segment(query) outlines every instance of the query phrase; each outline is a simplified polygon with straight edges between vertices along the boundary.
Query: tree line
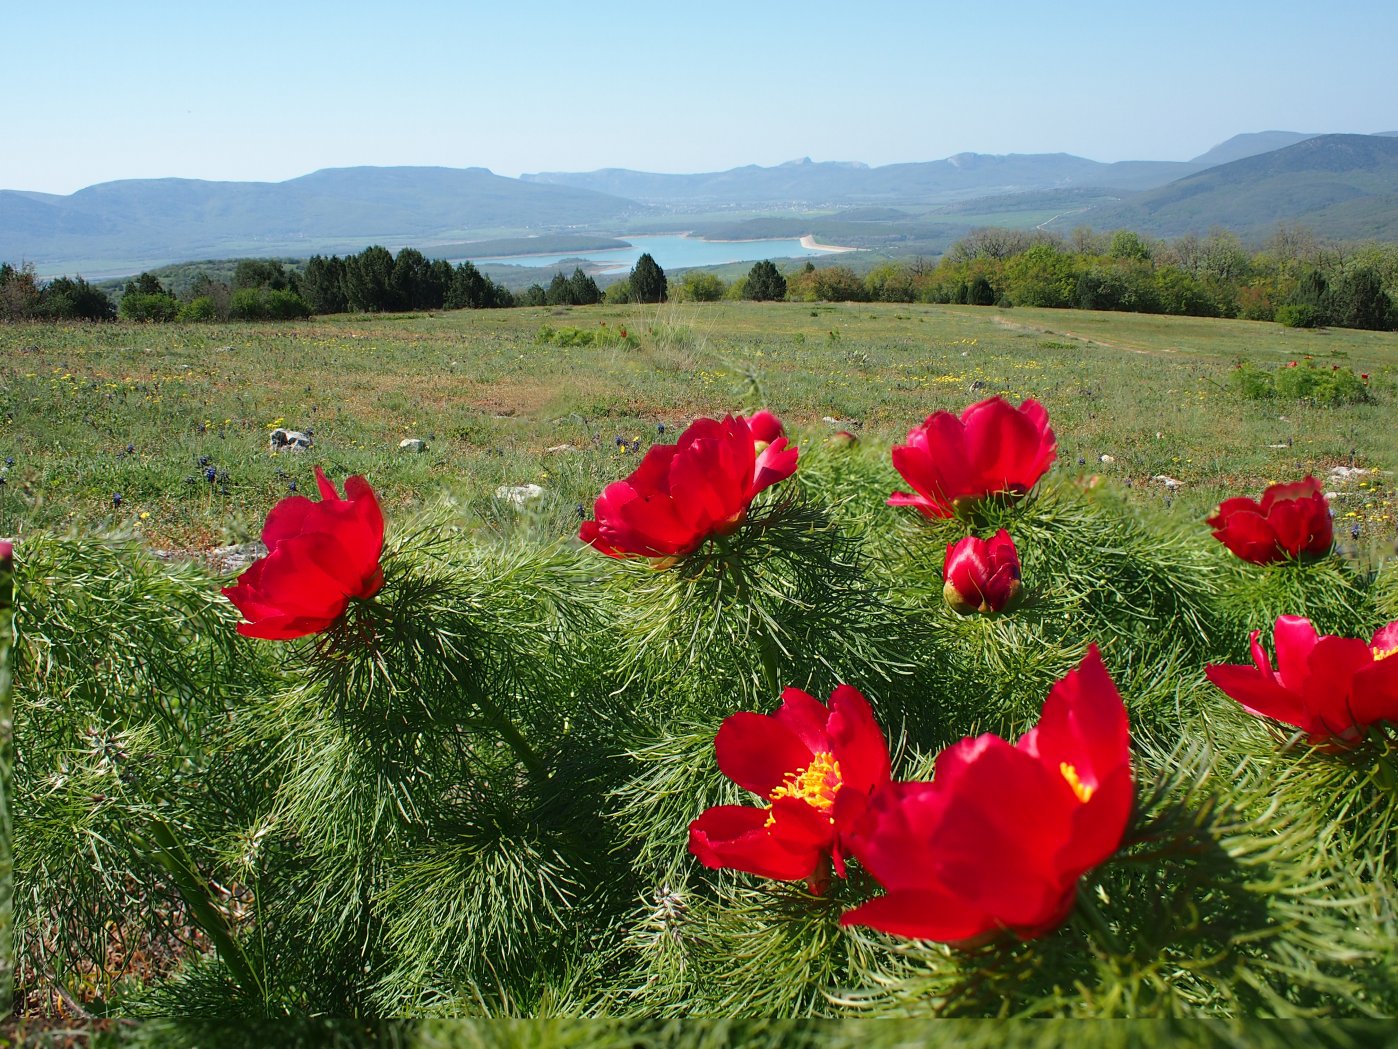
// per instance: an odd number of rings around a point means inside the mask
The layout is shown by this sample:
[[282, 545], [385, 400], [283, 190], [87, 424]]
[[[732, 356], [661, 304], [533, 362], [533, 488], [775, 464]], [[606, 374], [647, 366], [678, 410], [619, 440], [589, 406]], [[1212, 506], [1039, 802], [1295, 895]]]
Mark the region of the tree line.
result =
[[1222, 231], [1170, 241], [1151, 240], [1127, 229], [1101, 234], [1082, 227], [1067, 238], [1041, 231], [981, 229], [958, 241], [934, 264], [922, 259], [882, 263], [862, 275], [843, 265], [816, 266], [810, 260], [784, 274], [771, 260], [758, 261], [743, 277], [728, 283], [711, 273], [691, 271], [672, 283], [650, 254], [643, 254], [628, 275], [604, 289], [579, 267], [514, 294], [471, 264], [430, 259], [413, 247], [394, 254], [379, 245], [347, 257], [314, 255], [300, 269], [269, 259], [239, 260], [230, 281], [217, 281], [201, 273], [178, 294], [148, 272], [128, 281], [117, 301], [79, 276], [39, 283], [31, 266], [0, 265], [0, 319], [105, 320], [118, 316], [133, 321], [291, 320], [318, 314], [527, 306], [716, 301], [720, 299], [913, 302], [1085, 309], [1268, 320], [1299, 328], [1323, 325], [1384, 330], [1398, 329], [1398, 244], [1336, 245], [1319, 242], [1305, 230], [1283, 227], [1259, 251], [1249, 251], [1234, 234]]
[[860, 276], [844, 266], [807, 267], [789, 279], [787, 298], [800, 300], [913, 302], [1084, 309], [1265, 320], [1301, 328], [1320, 325], [1386, 330], [1398, 329], [1398, 244], [1339, 245], [1322, 243], [1303, 230], [1283, 227], [1259, 251], [1249, 251], [1234, 234], [1222, 231], [1170, 241], [1148, 239], [1128, 230], [1101, 233], [1079, 228], [1068, 239], [1041, 231], [979, 229], [956, 243], [934, 265], [925, 261], [885, 263]]

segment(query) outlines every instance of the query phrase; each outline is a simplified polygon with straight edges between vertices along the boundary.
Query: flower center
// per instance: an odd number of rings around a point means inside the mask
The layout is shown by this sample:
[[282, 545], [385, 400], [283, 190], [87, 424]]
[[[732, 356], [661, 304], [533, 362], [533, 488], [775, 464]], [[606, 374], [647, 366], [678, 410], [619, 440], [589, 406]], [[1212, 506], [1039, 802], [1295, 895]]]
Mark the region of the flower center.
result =
[[1372, 649], [1373, 658], [1376, 662], [1398, 654], [1398, 646], [1380, 649], [1376, 647]]
[[[830, 752], [816, 752], [812, 757], [810, 764], [787, 775], [781, 783], [768, 795], [771, 801], [791, 797], [803, 801], [828, 817], [835, 804], [835, 797], [841, 786], [841, 776], [839, 764]], [[769, 816], [768, 826], [774, 821]]]
[[1079, 800], [1085, 804], [1091, 798], [1096, 788], [1085, 784], [1080, 779], [1074, 766], [1066, 762], [1061, 762], [1059, 768], [1063, 777]]

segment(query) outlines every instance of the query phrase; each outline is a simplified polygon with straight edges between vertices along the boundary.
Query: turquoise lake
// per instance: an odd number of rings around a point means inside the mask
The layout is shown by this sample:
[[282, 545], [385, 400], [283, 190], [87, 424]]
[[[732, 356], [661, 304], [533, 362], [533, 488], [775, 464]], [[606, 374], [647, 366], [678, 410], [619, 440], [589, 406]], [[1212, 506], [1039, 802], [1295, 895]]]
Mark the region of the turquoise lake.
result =
[[[555, 267], [565, 259], [586, 259], [613, 271], [630, 270], [642, 253], [648, 253], [665, 270], [738, 262], [823, 256], [833, 252], [803, 247], [799, 239], [777, 239], [746, 241], [710, 241], [682, 235], [656, 235], [615, 238], [626, 241], [631, 247], [596, 251], [572, 251], [558, 254], [524, 255], [497, 257], [471, 257], [474, 264], [507, 265], [542, 268]], [[465, 259], [452, 259], [454, 264]]]

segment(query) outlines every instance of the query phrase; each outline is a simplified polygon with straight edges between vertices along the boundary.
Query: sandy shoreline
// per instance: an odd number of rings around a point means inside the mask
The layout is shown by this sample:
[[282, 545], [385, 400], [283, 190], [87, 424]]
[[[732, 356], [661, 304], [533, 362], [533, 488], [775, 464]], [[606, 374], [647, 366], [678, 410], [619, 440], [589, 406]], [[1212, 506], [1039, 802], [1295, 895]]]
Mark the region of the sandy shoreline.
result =
[[803, 248], [810, 250], [816, 250], [833, 253], [841, 253], [860, 250], [853, 247], [827, 245], [816, 242], [813, 235], [806, 235], [800, 238], [800, 242]]

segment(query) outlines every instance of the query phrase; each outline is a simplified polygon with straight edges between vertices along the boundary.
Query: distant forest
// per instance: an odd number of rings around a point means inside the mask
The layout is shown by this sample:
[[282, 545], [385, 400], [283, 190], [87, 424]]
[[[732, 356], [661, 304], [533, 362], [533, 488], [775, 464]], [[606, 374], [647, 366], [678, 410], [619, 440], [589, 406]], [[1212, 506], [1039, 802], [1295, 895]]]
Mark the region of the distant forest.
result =
[[627, 278], [602, 289], [580, 267], [514, 294], [467, 262], [452, 264], [408, 247], [395, 254], [378, 245], [347, 257], [317, 255], [301, 264], [290, 260], [247, 259], [180, 273], [177, 280], [147, 272], [128, 282], [116, 297], [78, 277], [39, 282], [30, 267], [0, 264], [0, 320], [124, 320], [141, 322], [292, 320], [319, 314], [665, 301], [699, 302], [726, 299], [911, 302], [1086, 309], [1275, 321], [1294, 327], [1332, 326], [1385, 330], [1398, 329], [1398, 244], [1326, 244], [1301, 228], [1282, 227], [1256, 252], [1227, 231], [1160, 241], [1126, 230], [1100, 234], [1082, 227], [1066, 238], [1044, 232], [987, 228], [958, 240], [936, 263], [919, 259], [882, 263], [861, 274], [842, 264], [791, 263], [783, 270], [765, 260], [731, 283], [703, 270], [690, 270], [672, 282], [647, 254]]

